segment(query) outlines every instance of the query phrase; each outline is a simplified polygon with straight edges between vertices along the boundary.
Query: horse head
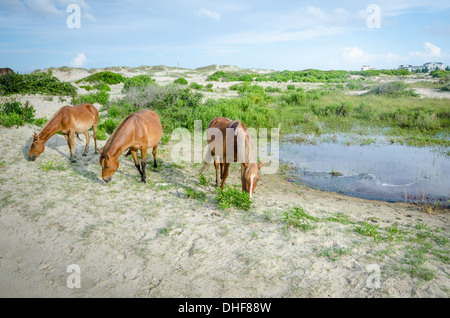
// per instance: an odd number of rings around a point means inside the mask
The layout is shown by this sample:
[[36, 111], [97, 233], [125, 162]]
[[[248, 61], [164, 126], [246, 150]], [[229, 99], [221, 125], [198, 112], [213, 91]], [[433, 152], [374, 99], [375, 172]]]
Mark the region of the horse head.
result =
[[98, 150], [100, 154], [99, 163], [102, 168], [102, 178], [105, 182], [109, 182], [112, 178], [113, 175], [118, 168], [119, 166], [119, 162], [117, 157], [110, 157], [106, 152], [105, 154], [104, 149], [98, 149]]
[[35, 132], [34, 131], [33, 140], [29, 151], [28, 158], [31, 161], [33, 161], [44, 151], [45, 147], [45, 142], [39, 138], [39, 135]]
[[251, 199], [254, 191], [256, 187], [257, 183], [260, 179], [260, 176], [259, 171], [263, 165], [263, 164], [262, 160], [259, 164], [253, 163], [244, 162], [243, 165], [244, 170], [243, 171], [241, 175], [242, 186], [242, 190], [249, 193]]

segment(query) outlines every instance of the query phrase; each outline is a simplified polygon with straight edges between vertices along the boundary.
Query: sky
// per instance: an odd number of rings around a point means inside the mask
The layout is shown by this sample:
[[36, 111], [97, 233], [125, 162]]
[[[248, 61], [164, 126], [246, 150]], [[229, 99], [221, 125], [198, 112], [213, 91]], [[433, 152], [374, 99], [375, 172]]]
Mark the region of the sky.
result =
[[340, 1], [234, 0], [211, 1], [201, 0], [130, 1], [78, 0], [0, 0], [0, 67], [9, 67], [18, 72], [27, 73], [39, 69], [66, 66], [90, 69], [117, 66], [166, 65], [193, 69], [214, 64], [277, 70], [301, 70], [311, 68], [326, 70], [360, 70], [364, 64], [379, 69], [395, 69], [402, 64], [421, 65], [427, 62], [440, 62], [450, 66], [450, 1], [446, 0], [344, 0]]

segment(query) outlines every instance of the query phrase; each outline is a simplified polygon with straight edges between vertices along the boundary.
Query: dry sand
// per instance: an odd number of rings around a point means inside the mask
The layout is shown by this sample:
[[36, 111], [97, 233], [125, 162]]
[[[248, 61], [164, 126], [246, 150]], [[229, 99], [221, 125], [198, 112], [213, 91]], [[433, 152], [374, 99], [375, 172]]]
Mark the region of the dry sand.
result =
[[[131, 158], [121, 157], [119, 169], [107, 185], [101, 179], [101, 171], [92, 143], [87, 157], [82, 157], [83, 142], [76, 143], [77, 163], [70, 163], [68, 148], [63, 136], [55, 135], [48, 141], [45, 152], [33, 163], [26, 160], [33, 131], [39, 131], [38, 127], [28, 125], [20, 128], [0, 129], [0, 297], [450, 297], [450, 265], [429, 253], [418, 268], [433, 272], [432, 280], [424, 279], [407, 270], [412, 250], [423, 247], [418, 239], [428, 233], [436, 239], [422, 238], [448, 259], [449, 213], [429, 214], [415, 205], [364, 200], [305, 188], [287, 181], [282, 174], [264, 175], [255, 192], [252, 209], [247, 212], [233, 208], [221, 210], [215, 200], [214, 169], [207, 170], [208, 186], [199, 185], [199, 164], [172, 164], [170, 157], [171, 143], [160, 146], [158, 153], [159, 172], [147, 171], [148, 184], [142, 184]], [[396, 240], [375, 242], [374, 238], [362, 235], [355, 230], [361, 221], [386, 229], [395, 225], [405, 236]], [[308, 214], [321, 220], [310, 221], [315, 227], [308, 231], [286, 226], [283, 216], [286, 211], [299, 206], [303, 207]], [[39, 96], [22, 96], [24, 100], [29, 99], [36, 108], [38, 116], [51, 116], [64, 102]], [[81, 288], [69, 288], [67, 266], [77, 264], [80, 269]], [[73, 81], [89, 74], [84, 70], [72, 70], [70, 76], [53, 72], [56, 76]], [[372, 284], [370, 265], [380, 266], [380, 287], [373, 288]], [[206, 200], [191, 199], [186, 195], [185, 186], [206, 194]], [[227, 184], [239, 185], [238, 167], [233, 166]], [[175, 76], [163, 72], [157, 81], [170, 82]], [[206, 77], [185, 72], [185, 77], [195, 78], [201, 84]], [[330, 217], [348, 218], [352, 223], [330, 221]], [[58, 168], [47, 169], [51, 164]]]

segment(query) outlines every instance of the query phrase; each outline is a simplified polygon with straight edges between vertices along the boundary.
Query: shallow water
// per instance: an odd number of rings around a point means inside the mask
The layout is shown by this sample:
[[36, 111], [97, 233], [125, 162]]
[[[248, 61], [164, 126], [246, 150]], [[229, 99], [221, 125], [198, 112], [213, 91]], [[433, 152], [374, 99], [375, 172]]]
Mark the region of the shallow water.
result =
[[358, 140], [358, 136], [346, 135], [339, 136], [327, 137], [322, 141], [312, 143], [298, 143], [287, 140], [280, 141], [280, 159], [293, 167], [289, 177], [290, 180], [310, 187], [357, 197], [394, 202], [410, 201], [415, 202], [438, 202], [446, 206], [450, 205], [450, 158], [447, 154], [449, 149], [430, 147], [411, 147], [406, 145], [390, 144], [381, 138], [369, 138], [376, 141], [366, 145], [364, 140]]

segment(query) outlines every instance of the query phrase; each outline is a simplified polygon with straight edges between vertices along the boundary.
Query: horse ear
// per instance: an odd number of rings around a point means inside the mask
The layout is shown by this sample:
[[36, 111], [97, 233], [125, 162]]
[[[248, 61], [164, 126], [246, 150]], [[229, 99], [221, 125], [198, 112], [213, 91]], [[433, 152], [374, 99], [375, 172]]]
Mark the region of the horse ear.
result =
[[247, 162], [243, 162], [243, 165], [246, 167], [244, 168], [248, 168], [248, 163]]
[[258, 169], [260, 170], [264, 163], [262, 160], [258, 165]]
[[99, 148], [97, 149], [100, 154], [103, 154], [104, 151], [103, 148]]
[[33, 138], [37, 140], [39, 136], [38, 136], [36, 132], [34, 132], [33, 137]]

